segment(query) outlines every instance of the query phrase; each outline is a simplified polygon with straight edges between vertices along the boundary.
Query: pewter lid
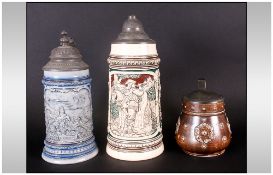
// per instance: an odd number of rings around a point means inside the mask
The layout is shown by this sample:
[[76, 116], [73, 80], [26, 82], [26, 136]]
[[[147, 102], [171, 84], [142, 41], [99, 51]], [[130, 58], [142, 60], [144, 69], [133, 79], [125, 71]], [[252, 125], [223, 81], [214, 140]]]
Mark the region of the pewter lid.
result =
[[123, 23], [122, 31], [119, 35], [117, 39], [112, 43], [115, 44], [119, 44], [123, 43], [128, 44], [137, 44], [144, 43], [151, 44], [155, 44], [155, 41], [149, 38], [149, 37], [145, 32], [142, 23], [137, 19], [135, 15], [130, 15], [127, 20]]
[[210, 103], [224, 101], [224, 98], [220, 95], [216, 93], [208, 91], [207, 92], [206, 85], [206, 80], [204, 79], [198, 79], [198, 90], [196, 90], [185, 96], [183, 100], [186, 101], [194, 102], [199, 103]]
[[89, 68], [89, 67], [82, 59], [82, 55], [81, 55], [79, 50], [75, 47], [74, 41], [71, 37], [67, 36], [67, 32], [66, 31], [62, 31], [61, 33], [60, 44], [61, 45], [56, 48], [55, 48], [51, 51], [51, 55], [49, 56], [50, 60], [43, 68], [43, 70], [48, 71], [71, 71], [84, 70]]

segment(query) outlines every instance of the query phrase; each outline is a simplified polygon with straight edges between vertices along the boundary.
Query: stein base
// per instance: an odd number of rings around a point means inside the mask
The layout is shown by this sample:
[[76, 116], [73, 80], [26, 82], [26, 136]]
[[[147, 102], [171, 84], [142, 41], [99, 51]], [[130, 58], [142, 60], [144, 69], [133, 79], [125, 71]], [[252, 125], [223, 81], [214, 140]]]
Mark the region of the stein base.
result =
[[107, 143], [106, 151], [108, 155], [116, 159], [128, 161], [138, 161], [151, 159], [156, 157], [163, 153], [164, 149], [164, 147], [163, 142], [160, 147], [151, 151], [143, 152], [122, 152], [115, 150], [111, 149], [109, 145]]
[[214, 157], [222, 155], [225, 151], [226, 150], [221, 150], [223, 151], [216, 152], [212, 154], [201, 154], [193, 153], [186, 151], [184, 151], [186, 154], [197, 157]]
[[54, 164], [73, 164], [82, 162], [90, 159], [94, 157], [98, 154], [98, 149], [95, 149], [94, 151], [89, 154], [85, 155], [81, 157], [68, 159], [56, 159], [50, 158], [46, 156], [43, 154], [42, 153], [42, 158], [47, 162]]

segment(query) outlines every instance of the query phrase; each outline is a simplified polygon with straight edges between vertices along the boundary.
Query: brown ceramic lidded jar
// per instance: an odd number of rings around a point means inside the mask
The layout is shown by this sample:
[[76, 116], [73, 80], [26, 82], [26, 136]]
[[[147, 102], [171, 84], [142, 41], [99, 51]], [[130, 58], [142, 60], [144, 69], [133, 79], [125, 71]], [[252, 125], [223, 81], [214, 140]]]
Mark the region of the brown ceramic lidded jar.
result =
[[176, 140], [178, 144], [186, 153], [194, 156], [203, 157], [211, 157], [221, 155], [225, 150], [229, 144], [231, 140], [231, 134], [230, 125], [227, 117], [225, 112], [224, 101], [223, 97], [213, 92], [206, 91], [206, 81], [203, 79], [198, 79], [198, 89], [192, 92], [183, 98], [182, 112], [177, 122], [177, 125], [175, 133]]

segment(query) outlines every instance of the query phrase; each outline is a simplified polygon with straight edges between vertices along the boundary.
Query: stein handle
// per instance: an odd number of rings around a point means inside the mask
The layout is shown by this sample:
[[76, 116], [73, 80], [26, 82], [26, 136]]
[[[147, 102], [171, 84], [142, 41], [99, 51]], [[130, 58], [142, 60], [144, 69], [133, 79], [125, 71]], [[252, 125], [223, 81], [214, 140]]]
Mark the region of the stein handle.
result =
[[203, 78], [199, 78], [198, 81], [198, 89], [201, 90], [206, 90], [206, 80]]

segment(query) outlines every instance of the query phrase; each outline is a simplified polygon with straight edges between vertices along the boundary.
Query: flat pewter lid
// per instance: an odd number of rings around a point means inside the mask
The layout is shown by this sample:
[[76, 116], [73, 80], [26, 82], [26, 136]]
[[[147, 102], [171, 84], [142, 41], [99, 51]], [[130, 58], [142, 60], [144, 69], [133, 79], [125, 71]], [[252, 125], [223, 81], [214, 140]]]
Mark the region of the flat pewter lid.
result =
[[208, 91], [207, 92], [206, 85], [206, 80], [204, 79], [198, 79], [198, 90], [196, 90], [192, 92], [184, 97], [183, 101], [187, 101], [195, 103], [206, 103], [223, 102], [224, 100], [224, 98], [220, 95], [216, 93]]
[[64, 31], [61, 32], [60, 44], [61, 45], [56, 48], [54, 48], [51, 52], [50, 57], [49, 55], [50, 60], [43, 68], [44, 71], [72, 71], [85, 70], [89, 68], [89, 67], [82, 59], [82, 55], [81, 55], [79, 50], [75, 47], [74, 40], [66, 34], [68, 33]]
[[122, 43], [127, 44], [135, 44], [144, 43], [151, 44], [155, 44], [155, 41], [149, 38], [149, 37], [144, 30], [142, 23], [137, 19], [135, 15], [130, 15], [126, 21], [124, 23], [122, 28], [122, 32], [118, 35], [118, 38], [111, 44], [118, 44]]

